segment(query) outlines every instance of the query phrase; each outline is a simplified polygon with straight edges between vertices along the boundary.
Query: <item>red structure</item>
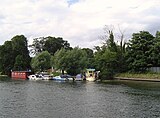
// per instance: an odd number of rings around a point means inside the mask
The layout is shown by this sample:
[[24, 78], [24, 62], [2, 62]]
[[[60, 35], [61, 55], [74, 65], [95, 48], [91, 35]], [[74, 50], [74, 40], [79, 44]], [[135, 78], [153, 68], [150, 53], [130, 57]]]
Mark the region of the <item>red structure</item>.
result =
[[24, 80], [28, 79], [28, 76], [32, 73], [28, 71], [12, 71], [11, 73], [11, 77], [14, 79], [20, 79]]

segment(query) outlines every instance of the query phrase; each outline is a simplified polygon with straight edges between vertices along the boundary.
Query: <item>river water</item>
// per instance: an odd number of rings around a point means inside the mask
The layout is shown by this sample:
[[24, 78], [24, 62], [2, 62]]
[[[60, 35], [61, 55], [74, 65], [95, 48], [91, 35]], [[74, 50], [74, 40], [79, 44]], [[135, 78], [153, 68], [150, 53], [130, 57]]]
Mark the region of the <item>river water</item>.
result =
[[0, 118], [160, 118], [160, 83], [144, 82], [122, 81], [108, 81], [107, 83], [93, 82], [68, 82], [46, 81], [26, 81], [10, 80], [8, 81], [0, 81]]

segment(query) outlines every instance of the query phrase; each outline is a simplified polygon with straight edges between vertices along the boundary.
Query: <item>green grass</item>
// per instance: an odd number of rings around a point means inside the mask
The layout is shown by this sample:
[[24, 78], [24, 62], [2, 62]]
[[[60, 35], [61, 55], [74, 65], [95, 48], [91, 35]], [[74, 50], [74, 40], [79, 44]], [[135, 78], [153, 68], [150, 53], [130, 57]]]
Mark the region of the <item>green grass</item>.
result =
[[12, 79], [10, 78], [6, 75], [0, 75], [0, 81], [6, 81]]
[[135, 78], [148, 79], [160, 79], [160, 73], [120, 73], [114, 76], [116, 77], [120, 77], [131, 78]]
[[53, 74], [52, 72], [53, 76], [57, 76], [61, 75], [61, 72], [53, 72]]

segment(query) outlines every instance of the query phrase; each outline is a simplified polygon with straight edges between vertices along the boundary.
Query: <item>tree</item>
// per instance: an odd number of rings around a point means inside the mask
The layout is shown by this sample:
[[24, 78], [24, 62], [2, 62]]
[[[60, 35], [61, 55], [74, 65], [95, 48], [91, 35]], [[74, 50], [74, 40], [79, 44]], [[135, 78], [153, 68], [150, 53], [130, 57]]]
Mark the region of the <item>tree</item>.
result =
[[110, 25], [112, 26], [105, 25], [104, 30], [104, 35], [100, 37], [104, 42], [103, 43], [102, 49], [103, 48], [107, 48], [111, 51], [113, 52], [117, 52], [117, 46], [114, 40], [114, 36], [113, 32], [114, 26]]
[[61, 50], [56, 51], [53, 57], [52, 56], [52, 60], [51, 64], [52, 62], [52, 67], [56, 68], [54, 69], [58, 69], [62, 70], [62, 74], [64, 74], [64, 70], [66, 66], [65, 60], [66, 52], [66, 51], [68, 51], [63, 48], [59, 49]]
[[64, 38], [59, 37], [57, 38], [49, 36], [50, 37], [46, 37], [45, 39], [44, 50], [48, 51], [51, 55], [55, 55], [54, 54], [56, 51], [61, 49], [62, 48], [67, 49], [71, 49], [70, 44], [66, 41], [62, 39]]
[[30, 49], [30, 53], [34, 55], [36, 55], [42, 52], [43, 50], [44, 52], [45, 38], [44, 37], [40, 37], [38, 38], [34, 38], [33, 40], [33, 44], [29, 45]]
[[89, 58], [93, 58], [94, 57], [93, 50], [89, 48], [84, 48], [81, 50], [84, 50], [87, 54], [88, 59]]
[[28, 65], [25, 59], [26, 58], [21, 55], [17, 55], [19, 56], [16, 56], [13, 70], [24, 71], [22, 70], [26, 69], [26, 65]]
[[152, 49], [154, 45], [154, 36], [148, 32], [146, 31], [141, 31], [138, 33], [133, 33], [132, 38], [133, 39], [129, 41], [127, 49], [127, 60], [128, 66], [131, 71], [138, 72], [142, 72], [146, 71], [147, 68], [153, 66], [153, 60], [151, 56], [150, 56], [152, 52]]
[[104, 49], [96, 53], [95, 57], [96, 67], [97, 70], [100, 70], [100, 78], [103, 79], [109, 79], [113, 78], [113, 76], [117, 71], [117, 64], [118, 66], [117, 57], [117, 53], [115, 52], [113, 52], [106, 48], [104, 51]]
[[95, 68], [95, 63], [93, 50], [88, 48], [84, 48], [81, 50], [84, 50], [86, 52], [87, 56], [87, 62], [88, 60], [87, 65], [86, 67], [89, 68]]
[[105, 25], [104, 30], [104, 35], [100, 38], [103, 39], [103, 45], [101, 47], [97, 46], [94, 48], [96, 49], [95, 56], [95, 65], [96, 69], [101, 71], [101, 75], [100, 73], [102, 79], [112, 78], [114, 75], [115, 74], [119, 72], [124, 72], [126, 70], [125, 57], [125, 44], [123, 40], [124, 40], [124, 34], [119, 27], [120, 35], [120, 44], [116, 44], [115, 41], [115, 37], [113, 31], [114, 27], [111, 25], [112, 26]]
[[153, 66], [155, 67], [159, 67], [160, 65], [160, 53], [159, 55], [160, 49], [160, 32], [158, 31], [157, 30], [156, 35], [153, 42], [154, 44], [154, 45], [151, 50], [153, 52], [150, 54], [150, 58], [151, 58], [153, 62]]
[[66, 61], [67, 65], [66, 66], [66, 70], [68, 74], [75, 75], [82, 72], [82, 69], [83, 71], [86, 67], [88, 62], [87, 61], [87, 55], [85, 51], [77, 47], [72, 50], [69, 50], [67, 53], [66, 57]]
[[68, 74], [75, 75], [79, 73], [86, 67], [87, 63], [87, 55], [85, 51], [77, 47], [72, 50], [68, 50], [62, 49], [61, 50], [56, 52], [54, 58], [54, 62], [55, 66], [57, 69], [66, 70]]
[[5, 74], [10, 75], [10, 72], [14, 65], [14, 59], [12, 47], [12, 42], [10, 41], [5, 41], [4, 45], [1, 45], [0, 48], [0, 72], [1, 70], [2, 74]]
[[16, 63], [14, 67], [13, 66], [13, 69], [17, 69], [17, 67], [15, 67], [18, 63], [19, 62], [15, 62], [21, 59], [19, 58], [23, 59], [23, 64], [21, 65], [19, 64], [19, 68], [21, 68], [21, 70], [27, 70], [31, 68], [30, 65], [30, 60], [31, 60], [29, 55], [28, 44], [26, 37], [23, 35], [18, 35], [14, 36], [11, 40], [12, 44], [12, 55], [14, 59], [14, 63]]
[[36, 71], [43, 71], [48, 69], [51, 68], [50, 62], [51, 58], [51, 55], [46, 51], [44, 51], [40, 53], [39, 54], [32, 58], [31, 63], [32, 68]]
[[28, 47], [32, 48], [30, 50], [31, 53], [35, 55], [43, 51], [48, 51], [51, 55], [55, 55], [54, 54], [56, 51], [62, 49], [60, 48], [69, 49], [73, 49], [69, 46], [71, 45], [66, 41], [62, 39], [64, 38], [59, 37], [57, 38], [49, 36], [47, 37], [42, 37], [33, 39], [33, 44]]
[[11, 40], [12, 41], [5, 41], [5, 43], [1, 46], [0, 47], [0, 68], [3, 74], [7, 74], [10, 75], [11, 70], [20, 70], [18, 69], [22, 70], [26, 70], [31, 68], [30, 65], [30, 58], [28, 48], [27, 40], [25, 36], [23, 35], [18, 35], [14, 36]]
[[115, 42], [114, 41], [114, 36], [112, 31], [109, 31], [109, 37], [107, 41], [106, 42], [109, 50], [113, 52], [117, 52], [117, 47]]

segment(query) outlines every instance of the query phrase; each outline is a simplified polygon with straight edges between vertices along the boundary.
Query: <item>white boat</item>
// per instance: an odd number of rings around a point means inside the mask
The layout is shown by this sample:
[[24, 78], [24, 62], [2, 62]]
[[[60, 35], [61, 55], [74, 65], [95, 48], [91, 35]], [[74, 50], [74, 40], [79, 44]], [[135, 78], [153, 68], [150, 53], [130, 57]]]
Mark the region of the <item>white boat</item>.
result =
[[64, 78], [60, 77], [62, 76], [56, 76], [52, 78], [54, 79], [52, 80], [62, 81], [66, 81], [68, 79]]
[[52, 78], [52, 76], [47, 74], [48, 75], [42, 75], [43, 80], [51, 80]]
[[34, 75], [30, 75], [28, 76], [29, 80], [43, 80], [43, 76], [41, 75], [36, 74]]
[[98, 75], [100, 71], [95, 71], [95, 69], [87, 69], [86, 76], [86, 80], [89, 81], [96, 81], [98, 79]]
[[95, 77], [89, 76], [91, 77], [86, 77], [86, 80], [89, 81], [95, 81], [97, 79]]
[[75, 80], [69, 75], [59, 75], [61, 76], [57, 76], [53, 77], [53, 80], [63, 81], [67, 81], [67, 80], [71, 81]]

